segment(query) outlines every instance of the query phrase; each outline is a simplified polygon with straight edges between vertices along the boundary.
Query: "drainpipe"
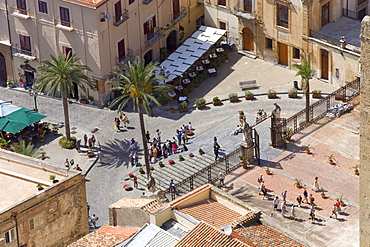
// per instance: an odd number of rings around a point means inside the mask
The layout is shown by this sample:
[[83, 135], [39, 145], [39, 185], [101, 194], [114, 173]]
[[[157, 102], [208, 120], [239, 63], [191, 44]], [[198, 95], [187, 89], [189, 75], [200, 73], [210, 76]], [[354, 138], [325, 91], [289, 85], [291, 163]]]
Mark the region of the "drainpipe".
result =
[[348, 0], [346, 0], [346, 15], [348, 18], [348, 12], [349, 4]]
[[16, 235], [17, 247], [20, 247], [19, 242], [18, 226], [17, 217], [17, 211], [16, 213], [15, 211], [11, 213], [11, 218], [13, 218], [15, 222]]

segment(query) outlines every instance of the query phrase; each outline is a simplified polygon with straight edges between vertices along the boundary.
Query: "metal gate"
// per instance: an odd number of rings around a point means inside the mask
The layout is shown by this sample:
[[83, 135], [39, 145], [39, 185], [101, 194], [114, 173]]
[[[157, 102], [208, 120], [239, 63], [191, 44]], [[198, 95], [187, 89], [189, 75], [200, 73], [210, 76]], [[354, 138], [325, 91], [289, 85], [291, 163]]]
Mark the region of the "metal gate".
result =
[[252, 137], [254, 144], [254, 150], [255, 158], [258, 164], [259, 167], [260, 165], [260, 148], [259, 135], [256, 129], [253, 129], [252, 136]]

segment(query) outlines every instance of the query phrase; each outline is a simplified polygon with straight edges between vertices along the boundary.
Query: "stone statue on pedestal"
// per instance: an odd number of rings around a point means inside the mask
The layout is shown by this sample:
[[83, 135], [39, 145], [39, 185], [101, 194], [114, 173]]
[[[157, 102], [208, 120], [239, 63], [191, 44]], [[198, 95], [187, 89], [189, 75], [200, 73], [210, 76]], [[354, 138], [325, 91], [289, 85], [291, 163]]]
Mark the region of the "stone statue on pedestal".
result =
[[246, 145], [249, 146], [253, 145], [252, 134], [252, 129], [248, 123], [247, 122], [245, 116], [244, 117], [244, 122], [242, 130], [243, 132], [243, 142], [248, 144]]

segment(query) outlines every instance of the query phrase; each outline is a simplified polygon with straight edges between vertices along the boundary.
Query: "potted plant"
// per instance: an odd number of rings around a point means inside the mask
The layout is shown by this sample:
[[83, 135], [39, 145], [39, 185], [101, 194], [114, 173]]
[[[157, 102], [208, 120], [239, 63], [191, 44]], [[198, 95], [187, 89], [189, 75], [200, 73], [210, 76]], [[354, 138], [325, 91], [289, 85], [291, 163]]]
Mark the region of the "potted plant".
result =
[[265, 171], [266, 171], [267, 176], [268, 175], [271, 175], [272, 173], [269, 166], [268, 166]]
[[128, 184], [124, 184], [123, 187], [126, 191], [128, 191], [132, 190], [132, 187]]
[[339, 100], [343, 101], [345, 97], [344, 96], [343, 94], [336, 94], [335, 96], [335, 100]]
[[184, 101], [178, 104], [179, 113], [180, 112], [188, 112], [188, 103], [185, 101]]
[[131, 179], [132, 177], [133, 179], [134, 175], [133, 173], [129, 173], [128, 175]]
[[354, 171], [355, 175], [359, 175], [359, 166], [357, 163], [357, 165], [350, 168], [354, 169]]
[[160, 166], [158, 167], [164, 167], [164, 165], [162, 161], [159, 161], [158, 165]]
[[245, 99], [248, 100], [254, 99], [254, 93], [248, 90], [244, 92], [245, 96]]
[[14, 81], [13, 81], [9, 79], [7, 81], [7, 87], [9, 88], [13, 88], [14, 86]]
[[58, 133], [59, 127], [57, 126], [53, 126], [53, 133], [54, 135], [58, 135]]
[[174, 107], [170, 107], [170, 112], [172, 113], [176, 112], [175, 111]]
[[296, 178], [294, 183], [294, 187], [295, 186], [298, 188], [302, 188], [302, 180], [297, 178]]
[[8, 143], [5, 139], [1, 138], [0, 139], [0, 147], [4, 149], [6, 149], [6, 147]]
[[92, 151], [88, 151], [87, 154], [88, 158], [91, 158], [95, 156], [95, 153]]
[[60, 181], [56, 179], [56, 175], [49, 175], [49, 179], [54, 183], [56, 183]]
[[39, 183], [35, 186], [38, 188], [39, 192], [40, 191], [44, 189], [42, 185]]
[[328, 156], [325, 156], [328, 160], [331, 165], [335, 165], [336, 163], [335, 164], [336, 160], [333, 154], [332, 154]]
[[274, 89], [268, 89], [268, 90], [267, 94], [269, 99], [276, 98], [277, 96], [277, 91]]
[[154, 167], [150, 165], [149, 169], [150, 167], [150, 171], [151, 169], [153, 172], [154, 168]]
[[318, 191], [321, 192], [321, 195], [323, 199], [327, 199], [326, 198], [325, 192], [329, 192], [323, 188], [322, 188]]
[[298, 90], [295, 88], [293, 88], [289, 90], [288, 95], [289, 98], [297, 98]]
[[194, 154], [192, 153], [187, 154], [190, 156], [188, 157], [194, 157]]
[[285, 137], [287, 141], [290, 141], [293, 133], [293, 129], [291, 127], [287, 127], [285, 133], [286, 133]]
[[203, 156], [204, 152], [200, 147], [198, 151], [201, 156], [202, 154]]
[[228, 97], [230, 102], [234, 102], [238, 101], [238, 94], [236, 93], [229, 93]]
[[247, 158], [246, 156], [241, 155], [239, 156], [240, 162], [240, 164], [244, 167], [242, 168], [246, 169], [248, 165]]
[[311, 150], [315, 149], [309, 145], [311, 144], [307, 144], [307, 145], [302, 146], [305, 148], [307, 154], [312, 154]]
[[88, 100], [90, 104], [93, 104], [94, 102], [94, 97], [92, 96], [88, 96]]
[[214, 106], [219, 105], [221, 105], [221, 99], [220, 101], [219, 96], [218, 98], [217, 96], [213, 98], [212, 102]]
[[39, 134], [39, 141], [40, 143], [44, 143], [45, 141], [45, 136], [46, 132], [41, 132], [43, 133]]
[[145, 172], [143, 168], [139, 168], [139, 170], [138, 170], [140, 174], [145, 174]]
[[171, 159], [169, 160], [168, 161], [170, 165], [176, 164], [175, 163], [175, 161]]
[[47, 132], [45, 133], [51, 133], [51, 130], [49, 126], [50, 126], [50, 123], [48, 122], [44, 122], [43, 125], [43, 130]]
[[206, 100], [203, 98], [199, 98], [195, 100], [195, 103], [198, 109], [200, 109], [206, 107]]
[[321, 98], [321, 92], [323, 91], [319, 90], [313, 90], [312, 93], [312, 97], [315, 98]]
[[185, 160], [182, 155], [179, 155], [178, 158], [180, 161], [184, 161]]
[[79, 102], [83, 104], [88, 104], [89, 102], [90, 101], [86, 98], [81, 98], [80, 97]]

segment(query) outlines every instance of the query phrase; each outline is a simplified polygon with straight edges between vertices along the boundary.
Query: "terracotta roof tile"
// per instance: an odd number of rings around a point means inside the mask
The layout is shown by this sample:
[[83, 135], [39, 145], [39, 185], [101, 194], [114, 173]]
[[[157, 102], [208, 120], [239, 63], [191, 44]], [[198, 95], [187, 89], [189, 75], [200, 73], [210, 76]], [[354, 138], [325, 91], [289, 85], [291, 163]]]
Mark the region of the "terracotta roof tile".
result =
[[81, 5], [86, 7], [93, 8], [97, 7], [102, 3], [107, 1], [109, 0], [62, 0], [62, 1], [78, 5]]
[[93, 232], [92, 232], [76, 241], [67, 247], [84, 247], [88, 246], [91, 247], [105, 247], [114, 246], [118, 244], [131, 237], [131, 236], [138, 231], [135, 229], [116, 227], [108, 225], [105, 225], [100, 228]]
[[287, 247], [285, 246], [294, 247], [304, 247], [294, 240], [286, 236], [281, 234], [270, 228], [259, 223], [254, 223], [249, 226], [247, 226], [243, 229], [244, 228], [238, 228], [233, 230], [232, 236], [238, 239], [251, 246], [262, 246]]
[[180, 212], [191, 216], [197, 220], [206, 222], [218, 228], [230, 224], [242, 215], [238, 213], [211, 199], [206, 199], [186, 207], [182, 208], [176, 208]]
[[186, 235], [180, 241], [175, 247], [218, 247], [222, 246], [233, 247], [248, 247], [248, 245], [232, 237], [227, 235], [222, 231], [204, 222], [201, 222]]
[[125, 207], [126, 208], [140, 208], [147, 212], [148, 213], [153, 210], [154, 210], [161, 206], [157, 203], [156, 199], [152, 199], [132, 198], [123, 198], [118, 201], [110, 205], [109, 208], [121, 208]]

